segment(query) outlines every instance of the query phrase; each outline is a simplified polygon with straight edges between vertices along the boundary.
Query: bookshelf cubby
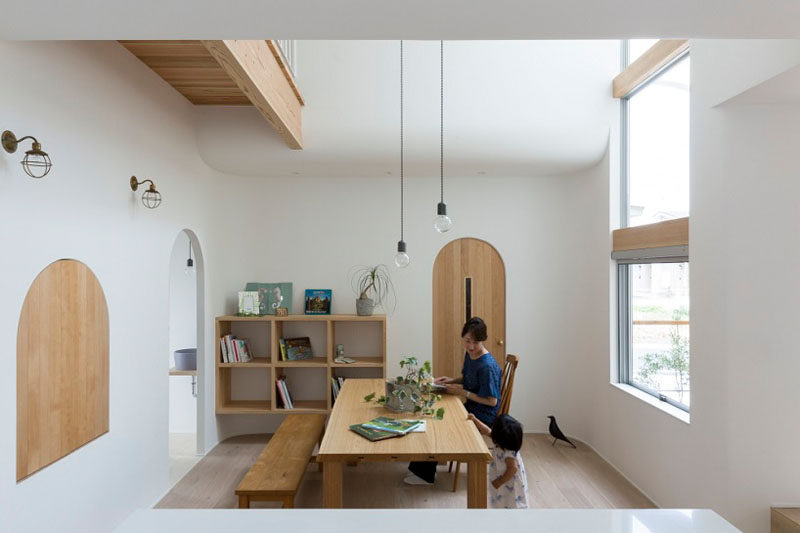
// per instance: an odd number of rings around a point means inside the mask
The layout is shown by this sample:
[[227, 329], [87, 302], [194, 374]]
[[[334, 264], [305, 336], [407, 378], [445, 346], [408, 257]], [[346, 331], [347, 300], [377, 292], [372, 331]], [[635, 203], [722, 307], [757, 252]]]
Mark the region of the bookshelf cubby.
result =
[[[375, 315], [368, 317], [353, 315], [304, 315], [243, 317], [227, 315], [216, 317], [215, 354], [216, 414], [328, 413], [332, 407], [331, 376], [385, 378], [386, 358], [386, 315]], [[247, 341], [255, 360], [245, 363], [223, 363], [221, 359], [220, 338], [230, 333]], [[280, 357], [279, 338], [310, 337], [313, 355], [311, 359], [295, 361], [282, 361]], [[294, 400], [294, 409], [278, 408], [275, 380], [281, 375], [286, 376], [286, 381]], [[356, 363], [334, 363], [336, 344], [344, 344], [345, 356], [355, 359]]]

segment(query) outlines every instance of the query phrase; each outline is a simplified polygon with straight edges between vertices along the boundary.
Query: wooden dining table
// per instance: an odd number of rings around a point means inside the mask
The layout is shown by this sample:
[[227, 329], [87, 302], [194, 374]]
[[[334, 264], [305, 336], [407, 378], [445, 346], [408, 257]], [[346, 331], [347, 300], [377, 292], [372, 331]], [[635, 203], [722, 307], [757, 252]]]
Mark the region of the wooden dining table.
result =
[[[342, 486], [343, 464], [352, 462], [391, 461], [405, 462], [414, 461], [458, 461], [467, 464], [467, 508], [487, 508], [487, 463], [491, 461], [491, 454], [484, 440], [472, 422], [468, 420], [465, 407], [457, 396], [444, 395], [435, 407], [446, 409], [442, 420], [406, 413], [397, 413], [373, 402], [365, 402], [363, 398], [373, 392], [377, 396], [385, 394], [385, 381], [381, 379], [350, 379], [345, 381], [333, 407], [316, 460], [323, 462], [323, 505], [327, 508], [341, 508], [343, 501]], [[426, 432], [413, 432], [401, 437], [372, 442], [349, 429], [351, 425], [363, 423], [379, 416], [385, 416], [402, 419], [424, 419], [426, 423]]]

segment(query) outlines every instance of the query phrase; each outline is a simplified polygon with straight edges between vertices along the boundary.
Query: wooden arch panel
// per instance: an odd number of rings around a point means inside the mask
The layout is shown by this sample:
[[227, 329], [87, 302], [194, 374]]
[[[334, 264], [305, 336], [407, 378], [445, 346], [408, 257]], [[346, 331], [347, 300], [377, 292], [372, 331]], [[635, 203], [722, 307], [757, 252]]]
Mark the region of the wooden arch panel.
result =
[[441, 249], [435, 260], [433, 270], [432, 320], [433, 344], [433, 368], [435, 375], [460, 376], [465, 352], [460, 336], [461, 329], [468, 317], [479, 316], [486, 321], [488, 337], [484, 345], [493, 354], [501, 368], [504, 363], [506, 351], [505, 338], [506, 318], [505, 313], [506, 291], [504, 262], [495, 248], [485, 241], [473, 238], [462, 238], [450, 242]]
[[107, 305], [102, 288], [92, 271], [83, 263], [73, 260], [61, 260], [51, 264], [37, 276], [29, 290], [23, 305], [18, 328], [17, 351], [17, 482], [61, 458], [108, 431], [109, 427], [109, 333]]

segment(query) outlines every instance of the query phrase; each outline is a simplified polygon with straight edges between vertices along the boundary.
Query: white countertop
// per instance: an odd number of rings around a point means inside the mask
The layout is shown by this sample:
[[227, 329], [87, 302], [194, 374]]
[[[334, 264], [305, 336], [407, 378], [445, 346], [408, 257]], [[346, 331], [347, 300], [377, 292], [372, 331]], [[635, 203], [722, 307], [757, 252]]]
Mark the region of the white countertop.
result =
[[350, 509], [334, 510], [312, 509], [147, 509], [134, 512], [116, 529], [116, 533], [150, 533], [184, 531], [195, 533], [219, 533], [223, 531], [235, 531], [239, 533], [272, 531], [281, 532], [307, 531], [361, 533], [405, 533], [417, 525], [428, 524], [427, 529], [482, 533], [497, 531], [528, 533], [549, 532], [635, 533], [731, 533], [739, 531], [712, 510], [627, 509], [542, 509], [518, 510], [418, 509], [374, 509], [360, 510]]

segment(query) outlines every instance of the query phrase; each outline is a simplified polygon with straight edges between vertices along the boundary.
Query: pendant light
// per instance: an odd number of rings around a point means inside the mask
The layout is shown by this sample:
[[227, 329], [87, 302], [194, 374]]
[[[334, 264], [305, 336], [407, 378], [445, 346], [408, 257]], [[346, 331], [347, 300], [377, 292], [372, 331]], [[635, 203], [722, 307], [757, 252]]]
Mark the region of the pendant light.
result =
[[189, 257], [187, 260], [184, 272], [185, 275], [190, 276], [194, 273], [194, 262], [192, 258], [192, 251], [191, 240], [189, 240]]
[[440, 233], [444, 233], [450, 230], [453, 224], [452, 220], [447, 215], [446, 204], [444, 203], [443, 170], [443, 78], [443, 41], [440, 41], [440, 195], [440, 201], [437, 206], [437, 214], [434, 220], [434, 228]]
[[394, 259], [396, 266], [400, 268], [405, 268], [411, 262], [407, 252], [406, 244], [403, 239], [404, 235], [403, 231], [404, 213], [404, 165], [403, 110], [403, 42], [401, 39], [400, 44], [400, 224], [401, 236], [400, 240], [397, 244], [397, 252]]

